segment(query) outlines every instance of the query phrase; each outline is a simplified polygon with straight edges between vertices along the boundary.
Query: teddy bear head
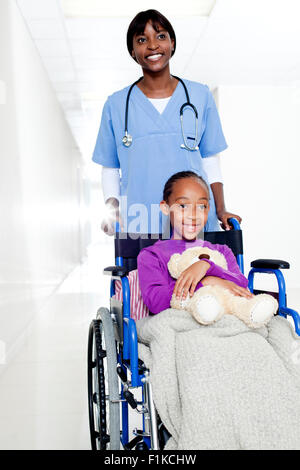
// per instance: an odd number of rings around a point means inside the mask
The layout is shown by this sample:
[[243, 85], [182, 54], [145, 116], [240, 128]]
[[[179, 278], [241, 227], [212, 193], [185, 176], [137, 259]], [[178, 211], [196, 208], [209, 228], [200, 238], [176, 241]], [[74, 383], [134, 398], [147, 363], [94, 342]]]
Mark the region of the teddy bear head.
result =
[[227, 263], [225, 257], [219, 252], [206, 247], [202, 247], [197, 247], [189, 248], [182, 253], [183, 254], [176, 253], [172, 255], [168, 263], [168, 268], [170, 273], [173, 278], [177, 279], [184, 270], [194, 263], [200, 260], [205, 258], [210, 260], [217, 265], [227, 270]]

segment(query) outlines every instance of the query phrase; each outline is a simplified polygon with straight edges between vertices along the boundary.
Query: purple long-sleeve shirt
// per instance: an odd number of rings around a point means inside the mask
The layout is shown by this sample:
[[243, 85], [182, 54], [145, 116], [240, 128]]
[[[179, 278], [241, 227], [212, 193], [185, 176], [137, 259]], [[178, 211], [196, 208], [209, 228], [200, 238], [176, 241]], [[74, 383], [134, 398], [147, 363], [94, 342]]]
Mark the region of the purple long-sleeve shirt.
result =
[[[205, 276], [214, 276], [231, 281], [240, 286], [246, 288], [248, 285], [248, 279], [241, 273], [235, 257], [232, 251], [227, 245], [215, 244], [205, 241], [199, 240], [191, 241], [170, 239], [172, 240], [159, 240], [152, 246], [142, 249], [137, 258], [138, 274], [141, 291], [144, 303], [147, 305], [151, 313], [156, 314], [170, 307], [170, 303], [176, 280], [169, 273], [167, 264], [171, 256], [175, 253], [181, 253], [187, 249], [197, 246], [207, 247], [218, 251], [223, 254], [227, 262], [227, 271], [209, 260], [210, 266]], [[196, 290], [203, 286], [201, 282], [196, 285]]]

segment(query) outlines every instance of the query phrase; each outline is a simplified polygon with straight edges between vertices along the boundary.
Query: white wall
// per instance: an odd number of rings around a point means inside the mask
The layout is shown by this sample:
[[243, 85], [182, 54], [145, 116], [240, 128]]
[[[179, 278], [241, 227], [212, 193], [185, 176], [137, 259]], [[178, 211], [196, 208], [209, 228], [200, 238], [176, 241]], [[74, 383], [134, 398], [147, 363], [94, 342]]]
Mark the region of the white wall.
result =
[[2, 84], [2, 102], [4, 85], [6, 89], [6, 100], [0, 107], [0, 338], [6, 345], [7, 361], [12, 357], [34, 316], [44, 303], [47, 297], [80, 260], [82, 243], [79, 227], [79, 208], [81, 188], [81, 156], [72, 137], [40, 59], [15, 3], [8, 0], [0, 0], [0, 80]]
[[300, 140], [299, 126], [300, 110], [300, 88], [292, 87], [265, 87], [253, 86], [233, 87], [223, 86], [218, 88], [218, 99], [223, 128], [229, 147], [222, 155], [222, 166], [225, 182], [225, 192], [227, 208], [243, 217], [245, 259], [247, 269], [252, 258], [277, 258], [289, 261], [291, 265], [290, 271], [285, 271], [288, 288], [300, 287], [300, 259], [298, 203], [299, 199], [298, 190], [300, 186], [299, 174]]

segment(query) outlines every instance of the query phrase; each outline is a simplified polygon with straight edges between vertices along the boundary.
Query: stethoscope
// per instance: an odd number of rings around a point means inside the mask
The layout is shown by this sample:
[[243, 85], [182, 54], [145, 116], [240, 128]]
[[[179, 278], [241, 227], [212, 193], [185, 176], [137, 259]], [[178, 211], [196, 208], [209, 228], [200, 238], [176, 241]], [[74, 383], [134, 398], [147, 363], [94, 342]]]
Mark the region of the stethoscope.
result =
[[[198, 138], [198, 113], [196, 108], [190, 101], [190, 100], [187, 88], [183, 80], [176, 76], [172, 76], [177, 79], [178, 79], [183, 86], [186, 96], [186, 102], [181, 106], [180, 111], [180, 118], [182, 135], [184, 143], [180, 145], [182, 149], [183, 148], [190, 151], [194, 151], [199, 149], [197, 144]], [[183, 110], [188, 107], [192, 108], [195, 116], [195, 131], [194, 146], [190, 147], [185, 136], [183, 122]], [[122, 139], [123, 146], [130, 147], [133, 140], [132, 136], [128, 132], [128, 118], [129, 100], [131, 92], [134, 86], [140, 82], [144, 77], [140, 77], [137, 81], [132, 84], [129, 89], [126, 100], [125, 117], [125, 133]]]

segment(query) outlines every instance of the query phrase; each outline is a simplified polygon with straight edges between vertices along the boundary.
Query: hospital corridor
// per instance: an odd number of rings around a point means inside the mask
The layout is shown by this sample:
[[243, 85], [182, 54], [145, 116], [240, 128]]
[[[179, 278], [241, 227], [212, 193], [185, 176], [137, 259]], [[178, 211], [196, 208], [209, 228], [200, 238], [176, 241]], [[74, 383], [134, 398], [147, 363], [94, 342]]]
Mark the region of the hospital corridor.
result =
[[[95, 156], [95, 147], [103, 109], [108, 97], [134, 83], [141, 75], [140, 65], [127, 53], [126, 34], [130, 21], [140, 10], [157, 9], [170, 19], [176, 32], [177, 47], [170, 66], [174, 76], [206, 85], [216, 105], [227, 144], [210, 155], [218, 154], [218, 174], [223, 184], [227, 208], [242, 217], [245, 275], [249, 272], [251, 260], [268, 258], [288, 261], [291, 268], [284, 271], [289, 306], [300, 313], [300, 260], [298, 203], [300, 139], [300, 58], [299, 2], [295, 0], [185, 0], [111, 2], [92, 0], [0, 0], [0, 450], [90, 450], [87, 380], [87, 350], [89, 327], [99, 308], [110, 306], [110, 277], [102, 274], [105, 267], [114, 265], [114, 237], [103, 232], [101, 225], [107, 214], [104, 198], [102, 166]], [[119, 135], [131, 133], [134, 145], [141, 149], [139, 158], [159, 146], [160, 131], [152, 131], [150, 146], [136, 131], [133, 112], [141, 128], [148, 123], [138, 113], [149, 104], [145, 94], [135, 106], [141, 92], [135, 85], [129, 104], [128, 130], [123, 108]], [[136, 170], [134, 186], [141, 193], [163, 178], [162, 163], [157, 163], [155, 179]], [[254, 285], [277, 292], [277, 278], [258, 274]], [[179, 109], [185, 100], [184, 87], [177, 88], [178, 108], [173, 112], [169, 101], [168, 119], [180, 122]], [[187, 141], [183, 135], [178, 146], [179, 155], [198, 148], [183, 148]], [[123, 157], [127, 149], [121, 137], [116, 145]], [[121, 184], [134, 181], [120, 169]], [[139, 417], [136, 412], [130, 424], [139, 427]], [[111, 195], [114, 189], [112, 183], [105, 191]], [[108, 165], [119, 174], [117, 164]], [[173, 150], [166, 147], [165, 156]]]

